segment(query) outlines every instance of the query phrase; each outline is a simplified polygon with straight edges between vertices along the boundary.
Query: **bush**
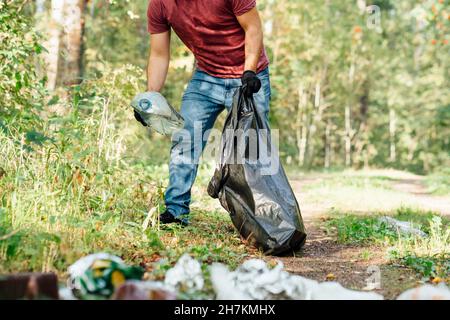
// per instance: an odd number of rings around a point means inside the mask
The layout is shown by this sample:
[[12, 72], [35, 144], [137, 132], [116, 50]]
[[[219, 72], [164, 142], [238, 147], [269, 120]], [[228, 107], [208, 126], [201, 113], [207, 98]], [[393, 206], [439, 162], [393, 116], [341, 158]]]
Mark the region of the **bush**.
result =
[[339, 218], [333, 219], [328, 222], [328, 227], [335, 228], [337, 232], [338, 240], [343, 243], [357, 243], [361, 244], [372, 243], [389, 243], [392, 239], [396, 239], [398, 236], [397, 232], [388, 227], [386, 223], [379, 221], [379, 216], [368, 217], [368, 216], [346, 215]]
[[17, 127], [36, 128], [39, 124], [39, 118], [38, 111], [42, 109], [45, 90], [45, 79], [39, 77], [36, 71], [36, 67], [39, 62], [39, 55], [43, 49], [39, 42], [40, 38], [34, 30], [31, 22], [25, 15], [21, 13], [17, 2], [6, 2], [2, 1], [0, 4], [0, 99], [1, 103], [0, 110], [0, 126], [5, 132], [6, 128], [5, 123], [14, 121]]
[[442, 217], [436, 216], [430, 220], [429, 232], [428, 236], [424, 238], [416, 237], [409, 239], [405, 239], [399, 238], [388, 251], [392, 259], [397, 259], [407, 266], [411, 267], [426, 277], [434, 277], [439, 276], [448, 277], [450, 274], [450, 228], [446, 227], [442, 222]]
[[380, 244], [389, 246], [387, 252], [390, 259], [413, 269], [426, 278], [433, 277], [447, 277], [450, 273], [450, 228], [448, 228], [448, 221], [431, 212], [424, 212], [407, 208], [399, 208], [394, 216], [394, 218], [404, 221], [411, 221], [425, 231], [427, 236], [423, 237], [408, 235], [403, 235], [392, 229], [387, 225], [379, 220], [380, 215], [368, 216], [347, 215], [331, 219], [328, 223], [328, 227], [334, 228], [337, 232], [338, 241], [345, 243], [352, 243], [368, 245], [373, 244]]
[[29, 151], [22, 147], [27, 133], [10, 130], [9, 134], [0, 131], [0, 144], [2, 148], [0, 155], [0, 164], [4, 173], [0, 179], [0, 263], [0, 272], [15, 270], [63, 270], [75, 257], [103, 249], [124, 256], [135, 254], [139, 249], [151, 251], [151, 244], [143, 240], [137, 221], [141, 221], [156, 189], [153, 179], [147, 172], [134, 169], [126, 159], [128, 137], [137, 126], [130, 126], [132, 114], [126, 108], [139, 83], [140, 70], [128, 66], [116, 70], [95, 81], [73, 88], [71, 101], [59, 103], [65, 114], [47, 113], [47, 119], [44, 123], [44, 135], [50, 137]]

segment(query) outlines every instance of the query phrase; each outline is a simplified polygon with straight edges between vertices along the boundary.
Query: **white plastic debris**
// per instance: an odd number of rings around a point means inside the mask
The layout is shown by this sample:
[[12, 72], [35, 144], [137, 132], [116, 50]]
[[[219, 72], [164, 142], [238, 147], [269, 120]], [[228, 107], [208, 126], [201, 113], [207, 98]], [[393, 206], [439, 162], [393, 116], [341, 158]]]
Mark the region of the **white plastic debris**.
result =
[[222, 264], [217, 263], [210, 266], [211, 280], [216, 296], [216, 300], [249, 300], [252, 298], [243, 292], [242, 292], [237, 289], [232, 281], [232, 275], [226, 266]]
[[203, 288], [204, 282], [200, 263], [196, 260], [192, 258], [187, 254], [184, 254], [178, 261], [175, 266], [167, 271], [164, 282], [166, 286], [170, 288], [175, 291], [181, 291], [190, 293], [201, 290]]
[[411, 222], [401, 221], [398, 220], [391, 217], [385, 216], [380, 218], [380, 221], [385, 223], [390, 227], [399, 232], [406, 235], [414, 235], [422, 237], [426, 237], [427, 235], [426, 233], [419, 229], [414, 227], [414, 226]]
[[281, 262], [274, 269], [269, 269], [264, 261], [257, 259], [252, 259], [245, 262], [233, 272], [230, 272], [226, 266], [219, 264], [215, 264], [210, 267], [211, 279], [214, 288], [218, 299], [223, 300], [253, 299], [257, 300], [278, 299], [300, 299], [305, 298], [300, 289], [309, 280], [302, 281], [301, 277], [291, 275], [283, 270], [283, 266]]
[[311, 292], [311, 300], [383, 300], [383, 296], [373, 292], [366, 292], [347, 289], [343, 287], [337, 282], [325, 282], [318, 284]]
[[398, 295], [397, 300], [450, 300], [450, 290], [443, 282], [437, 286], [426, 284], [419, 287], [408, 290], [404, 292], [399, 296]]
[[230, 272], [225, 265], [215, 264], [210, 268], [211, 276], [211, 280], [218, 300], [228, 300], [244, 299], [267, 300], [285, 299], [294, 300], [325, 300], [332, 299], [355, 300], [382, 300], [383, 296], [370, 292], [363, 292], [346, 289], [336, 282], [328, 282], [322, 283], [299, 276], [290, 274], [283, 270], [283, 266], [281, 262], [274, 269], [269, 269], [264, 261], [255, 259], [244, 262], [235, 272]]
[[61, 288], [58, 293], [59, 295], [59, 299], [62, 300], [78, 300], [73, 294], [72, 290], [69, 288]]
[[159, 92], [146, 92], [145, 93], [141, 93], [136, 96], [131, 103], [131, 105], [134, 109], [141, 117], [145, 123], [159, 133], [165, 135], [171, 135], [175, 132], [183, 128], [184, 122], [183, 118], [167, 101]]

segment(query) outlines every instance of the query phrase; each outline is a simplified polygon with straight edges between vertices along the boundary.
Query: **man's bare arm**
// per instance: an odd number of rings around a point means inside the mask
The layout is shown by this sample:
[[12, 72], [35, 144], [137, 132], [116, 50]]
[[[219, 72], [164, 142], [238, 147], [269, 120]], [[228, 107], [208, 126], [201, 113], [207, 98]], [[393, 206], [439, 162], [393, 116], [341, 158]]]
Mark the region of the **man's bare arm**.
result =
[[263, 49], [263, 36], [262, 25], [257, 8], [254, 8], [242, 15], [237, 17], [238, 21], [244, 30], [245, 32], [245, 66], [244, 70], [250, 70], [256, 72], [258, 63]]
[[167, 75], [170, 58], [170, 31], [165, 32], [157, 34], [151, 34], [151, 45], [149, 58], [148, 62], [147, 73], [147, 91], [155, 91], [159, 92], [164, 85]]

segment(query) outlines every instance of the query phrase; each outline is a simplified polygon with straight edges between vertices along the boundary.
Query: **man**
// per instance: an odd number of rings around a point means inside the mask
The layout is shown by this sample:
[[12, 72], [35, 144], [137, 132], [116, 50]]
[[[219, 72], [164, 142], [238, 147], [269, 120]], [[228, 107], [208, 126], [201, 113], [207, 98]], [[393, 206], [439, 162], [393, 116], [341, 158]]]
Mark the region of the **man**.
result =
[[[165, 194], [166, 211], [160, 215], [160, 223], [177, 223], [187, 226], [192, 186], [196, 177], [198, 166], [198, 161], [206, 143], [206, 138], [199, 143], [195, 143], [196, 130], [200, 130], [201, 137], [213, 127], [217, 117], [224, 108], [230, 109], [234, 92], [240, 86], [245, 84], [247, 89], [246, 94], [253, 94], [260, 115], [267, 121], [269, 110], [270, 84], [268, 67], [269, 63], [264, 49], [262, 27], [255, 0], [151, 0], [148, 9], [148, 29], [151, 35], [151, 48], [148, 65], [148, 91], [160, 91], [166, 79], [170, 57], [170, 33], [172, 29], [193, 53], [196, 59], [197, 67], [182, 99], [181, 114], [185, 118], [184, 132], [188, 132], [192, 139], [181, 139], [174, 134], [169, 170], [170, 174], [169, 185]], [[190, 161], [176, 161], [189, 150]], [[135, 118], [145, 126], [139, 115], [135, 113]]]

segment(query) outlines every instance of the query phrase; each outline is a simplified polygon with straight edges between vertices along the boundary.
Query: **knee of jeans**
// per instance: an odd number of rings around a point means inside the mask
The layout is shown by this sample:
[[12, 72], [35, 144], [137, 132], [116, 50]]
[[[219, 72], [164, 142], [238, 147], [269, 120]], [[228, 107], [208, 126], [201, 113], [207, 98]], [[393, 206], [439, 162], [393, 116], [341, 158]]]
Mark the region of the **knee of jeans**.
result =
[[188, 164], [195, 163], [200, 158], [202, 150], [203, 142], [201, 138], [202, 136], [198, 137], [189, 130], [181, 130], [175, 133], [172, 139], [171, 157], [173, 161], [176, 160], [176, 161]]

